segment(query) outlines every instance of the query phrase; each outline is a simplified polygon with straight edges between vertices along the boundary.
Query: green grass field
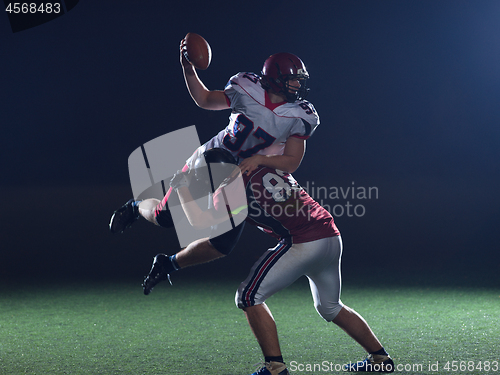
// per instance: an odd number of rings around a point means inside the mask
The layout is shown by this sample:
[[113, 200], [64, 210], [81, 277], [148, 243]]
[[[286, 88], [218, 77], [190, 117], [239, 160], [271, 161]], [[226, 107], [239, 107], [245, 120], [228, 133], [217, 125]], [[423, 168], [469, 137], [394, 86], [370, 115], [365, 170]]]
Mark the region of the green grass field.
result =
[[[0, 295], [0, 374], [197, 374], [248, 375], [255, 370], [255, 364], [262, 360], [260, 351], [243, 315], [234, 305], [234, 294], [239, 281], [191, 281], [177, 278], [174, 286], [162, 283], [147, 297], [142, 294], [140, 283], [82, 283], [64, 287], [52, 285], [24, 286], [13, 288], [2, 287]], [[344, 285], [342, 300], [363, 315], [389, 351], [404, 374], [499, 374], [500, 334], [500, 290], [481, 288], [386, 287], [375, 289]], [[363, 359], [364, 351], [335, 325], [323, 321], [314, 309], [306, 280], [302, 278], [293, 286], [270, 299], [268, 303], [277, 321], [284, 356], [293, 374], [316, 374], [343, 373], [334, 369], [341, 364]]]

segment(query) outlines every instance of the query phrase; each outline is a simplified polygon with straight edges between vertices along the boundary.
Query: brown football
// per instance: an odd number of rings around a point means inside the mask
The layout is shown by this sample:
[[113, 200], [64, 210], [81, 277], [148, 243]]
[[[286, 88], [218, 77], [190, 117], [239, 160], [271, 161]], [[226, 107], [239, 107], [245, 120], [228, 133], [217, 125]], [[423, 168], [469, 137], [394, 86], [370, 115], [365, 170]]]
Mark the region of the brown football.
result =
[[184, 55], [189, 62], [198, 69], [203, 70], [207, 69], [210, 64], [211, 60], [211, 50], [210, 46], [206, 40], [201, 36], [195, 33], [190, 32], [185, 36], [186, 48]]

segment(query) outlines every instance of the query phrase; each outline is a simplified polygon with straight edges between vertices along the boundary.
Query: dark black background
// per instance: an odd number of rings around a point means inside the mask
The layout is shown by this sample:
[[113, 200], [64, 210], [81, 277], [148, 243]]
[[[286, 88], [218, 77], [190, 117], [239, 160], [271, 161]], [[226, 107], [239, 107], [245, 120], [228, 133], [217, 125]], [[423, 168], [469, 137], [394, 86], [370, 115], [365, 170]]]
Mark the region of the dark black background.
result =
[[[321, 116], [321, 125], [307, 144], [307, 153], [295, 177], [303, 185], [333, 187], [378, 187], [378, 198], [326, 200], [327, 205], [363, 204], [366, 213], [361, 217], [342, 215], [336, 218], [345, 244], [343, 263], [345, 279], [375, 283], [384, 277], [399, 283], [425, 282], [428, 278], [439, 283], [497, 285], [500, 262], [498, 239], [500, 200], [500, 3], [496, 1], [293, 1], [255, 2], [244, 5], [230, 1], [193, 1], [186, 3], [154, 0], [145, 2], [123, 1], [80, 2], [72, 11], [48, 23], [13, 34], [6, 15], [0, 17], [0, 36], [2, 48], [0, 89], [1, 159], [1, 276], [5, 283], [45, 280], [141, 279], [149, 270], [152, 256], [159, 252], [174, 253], [179, 249], [175, 234], [141, 221], [123, 235], [111, 235], [106, 227], [111, 213], [132, 196], [128, 175], [127, 156], [141, 144], [174, 130], [195, 124], [202, 143], [226, 126], [229, 112], [210, 112], [197, 108], [185, 88], [179, 62], [179, 42], [187, 32], [198, 32], [209, 41], [214, 56], [210, 68], [198, 74], [210, 89], [222, 89], [230, 76], [239, 71], [260, 72], [263, 61], [272, 53], [286, 51], [300, 55], [310, 71], [311, 100]], [[249, 227], [238, 248], [228, 259], [188, 270], [183, 275], [222, 278], [226, 275], [244, 277], [252, 260], [275, 242]]]

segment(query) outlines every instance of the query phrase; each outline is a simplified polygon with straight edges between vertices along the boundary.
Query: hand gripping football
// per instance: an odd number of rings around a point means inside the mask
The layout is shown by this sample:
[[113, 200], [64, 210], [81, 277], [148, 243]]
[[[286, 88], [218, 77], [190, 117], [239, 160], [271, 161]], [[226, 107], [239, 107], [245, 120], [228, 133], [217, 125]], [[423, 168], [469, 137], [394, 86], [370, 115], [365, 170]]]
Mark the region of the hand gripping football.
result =
[[194, 33], [188, 33], [185, 38], [186, 48], [184, 51], [184, 56], [192, 65], [198, 69], [203, 70], [207, 69], [210, 64], [211, 60], [211, 50], [210, 46], [206, 40], [198, 34]]

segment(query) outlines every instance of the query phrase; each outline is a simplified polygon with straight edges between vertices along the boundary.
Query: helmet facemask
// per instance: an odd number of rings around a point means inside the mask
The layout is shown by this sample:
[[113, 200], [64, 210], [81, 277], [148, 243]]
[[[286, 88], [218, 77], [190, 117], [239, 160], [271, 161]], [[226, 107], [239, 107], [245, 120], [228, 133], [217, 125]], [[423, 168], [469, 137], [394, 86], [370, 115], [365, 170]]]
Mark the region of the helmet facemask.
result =
[[[298, 100], [304, 100], [307, 96], [310, 89], [306, 86], [307, 78], [309, 77], [307, 73], [303, 74], [291, 75], [285, 76], [281, 79], [285, 79], [281, 93], [285, 95], [286, 101], [292, 103]], [[300, 85], [298, 88], [294, 85], [290, 85], [290, 80], [298, 80]]]

